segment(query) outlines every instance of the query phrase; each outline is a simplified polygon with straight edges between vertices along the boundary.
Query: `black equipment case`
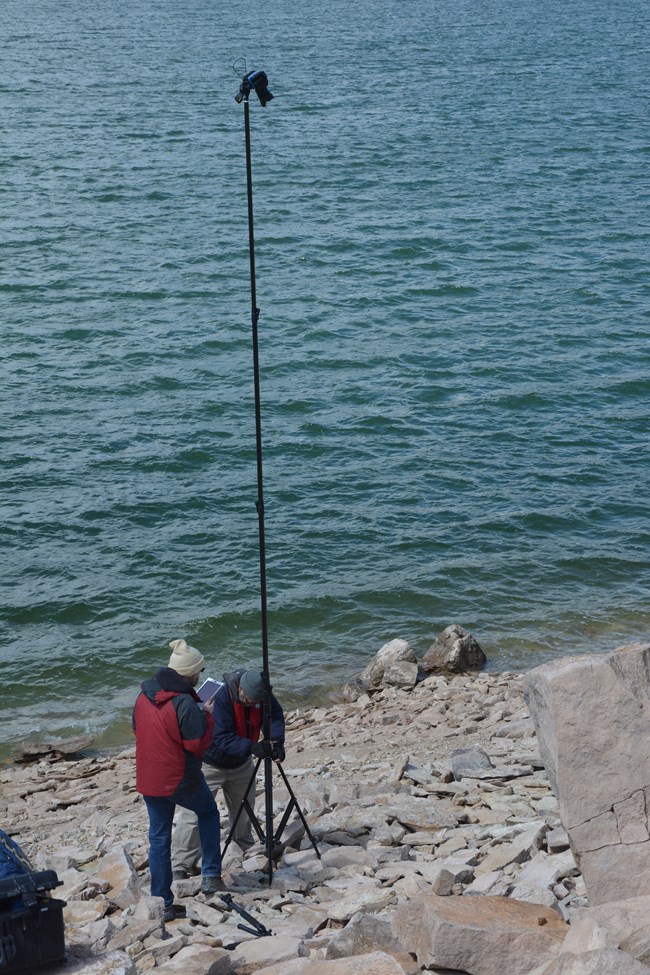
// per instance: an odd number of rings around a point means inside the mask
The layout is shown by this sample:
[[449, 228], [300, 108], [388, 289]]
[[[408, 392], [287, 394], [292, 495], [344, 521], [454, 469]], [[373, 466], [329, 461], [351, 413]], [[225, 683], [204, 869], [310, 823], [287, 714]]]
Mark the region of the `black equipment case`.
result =
[[66, 901], [50, 898], [48, 891], [61, 884], [55, 871], [48, 871], [19, 874], [0, 881], [0, 975], [13, 975], [18, 972], [28, 975], [65, 958], [63, 911]]

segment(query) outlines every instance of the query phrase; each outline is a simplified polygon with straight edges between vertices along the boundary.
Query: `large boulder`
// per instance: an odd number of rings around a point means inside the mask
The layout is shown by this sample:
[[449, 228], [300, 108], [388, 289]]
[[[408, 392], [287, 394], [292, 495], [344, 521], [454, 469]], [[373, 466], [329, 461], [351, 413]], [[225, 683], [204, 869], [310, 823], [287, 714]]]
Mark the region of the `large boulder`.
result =
[[650, 894], [650, 833], [647, 808], [650, 804], [650, 643], [638, 643], [617, 648], [609, 654], [572, 657], [546, 664], [531, 671], [526, 680], [526, 698], [535, 724], [541, 756], [559, 803], [561, 820], [569, 836], [573, 853], [584, 877], [590, 904], [598, 904], [639, 894]]
[[13, 750], [13, 759], [18, 762], [25, 762], [40, 759], [46, 756], [50, 761], [76, 755], [94, 744], [94, 736], [78, 736], [67, 739], [57, 740], [49, 739], [27, 740], [16, 746]]
[[135, 904], [141, 895], [139, 879], [131, 855], [124, 847], [116, 847], [113, 851], [98, 861], [95, 877], [108, 883], [109, 887], [107, 896], [112, 903], [123, 909]]
[[104, 953], [97, 957], [77, 956], [74, 951], [69, 951], [64, 962], [55, 968], [55, 972], [63, 970], [66, 975], [138, 975], [135, 963], [128, 953], [121, 951]]
[[640, 963], [627, 953], [615, 948], [602, 948], [577, 955], [564, 953], [549, 964], [537, 967], [527, 975], [647, 975], [650, 970], [646, 965]]
[[370, 953], [374, 950], [382, 950], [389, 954], [401, 949], [392, 932], [391, 921], [389, 917], [374, 914], [356, 913], [343, 929], [333, 937], [326, 949], [325, 954], [326, 959], [342, 958]]
[[338, 959], [302, 958], [258, 969], [257, 975], [404, 975], [404, 968], [395, 958], [381, 951], [375, 951], [368, 954]]
[[360, 888], [356, 884], [350, 891], [348, 895], [339, 897], [336, 901], [323, 905], [329, 918], [337, 922], [349, 921], [355, 914], [361, 913], [374, 914], [395, 903], [396, 897], [391, 888], [373, 887], [368, 889]]
[[443, 630], [426, 652], [420, 662], [420, 669], [426, 672], [441, 671], [456, 673], [482, 669], [487, 659], [485, 654], [475, 638], [458, 625], [454, 624]]
[[394, 934], [405, 948], [415, 952], [420, 968], [448, 968], [480, 975], [526, 975], [543, 960], [550, 960], [559, 952], [567, 931], [567, 925], [550, 909], [500, 896], [480, 897], [444, 897], [429, 894], [398, 906], [393, 925]]
[[247, 966], [251, 969], [267, 967], [299, 957], [307, 957], [310, 951], [306, 948], [303, 940], [289, 935], [277, 934], [273, 937], [264, 937], [242, 942], [231, 952], [232, 963], [235, 968]]
[[155, 968], [156, 975], [231, 975], [234, 970], [231, 958], [231, 952], [224, 949], [201, 944], [185, 946], [170, 960]]
[[494, 768], [494, 764], [484, 750], [479, 746], [471, 746], [473, 747], [454, 749], [450, 756], [453, 775], [455, 780], [458, 781], [465, 777], [471, 778], [473, 777], [480, 778], [480, 773]]
[[590, 907], [579, 912], [580, 916], [572, 923], [562, 950], [577, 953], [603, 947], [615, 947], [620, 948], [644, 964], [650, 964], [650, 932], [648, 924], [650, 913], [650, 896], [646, 895]]
[[415, 685], [417, 678], [417, 662], [415, 654], [407, 641], [402, 639], [395, 639], [383, 645], [372, 660], [359, 676], [360, 681], [369, 692], [378, 690], [387, 683], [401, 685], [405, 679], [405, 675], [408, 670], [411, 676], [407, 680], [411, 687]]

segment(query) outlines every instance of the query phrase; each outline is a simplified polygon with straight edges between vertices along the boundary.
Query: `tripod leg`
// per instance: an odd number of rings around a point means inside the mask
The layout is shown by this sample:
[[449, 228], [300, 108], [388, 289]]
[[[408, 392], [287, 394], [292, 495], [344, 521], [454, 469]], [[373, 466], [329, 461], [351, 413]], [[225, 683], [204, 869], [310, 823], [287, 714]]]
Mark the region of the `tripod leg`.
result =
[[266, 831], [266, 853], [268, 870], [269, 886], [272, 884], [273, 870], [274, 865], [272, 856], [274, 839], [273, 822], [273, 804], [272, 767], [275, 764], [270, 756], [264, 759], [265, 783], [265, 809], [266, 817], [265, 821]]
[[291, 801], [285, 812], [286, 821], [288, 821], [288, 817], [292, 808], [295, 807], [301, 820], [302, 824], [314, 850], [320, 860], [322, 858], [316, 842], [310, 830], [306, 820], [288, 780], [281, 763], [278, 767], [285, 785], [290, 796]]
[[228, 847], [236, 830], [237, 825], [243, 812], [247, 813], [252, 826], [257, 834], [260, 842], [264, 842], [264, 833], [257, 817], [247, 798], [250, 790], [255, 781], [261, 760], [259, 758], [255, 766], [236, 814], [232, 822], [225, 842], [221, 854], [223, 858]]
[[293, 799], [291, 799], [284, 813], [274, 836], [274, 844], [280, 841], [283, 832], [289, 820], [291, 813], [296, 805]]
[[[260, 842], [265, 845], [268, 869], [269, 887], [272, 883], [274, 863], [273, 858], [273, 847], [279, 841], [293, 810], [297, 811], [308, 838], [318, 858], [322, 858], [316, 842], [282, 766], [283, 765], [267, 757], [264, 761], [265, 787], [265, 829], [263, 829], [258, 818], [247, 799], [248, 793], [256, 778], [262, 759], [258, 759], [243, 798], [232, 823], [222, 851], [223, 857], [231, 841], [243, 810], [247, 813]], [[290, 800], [275, 834], [273, 828], [273, 808], [272, 771], [274, 765], [278, 768], [289, 795]]]

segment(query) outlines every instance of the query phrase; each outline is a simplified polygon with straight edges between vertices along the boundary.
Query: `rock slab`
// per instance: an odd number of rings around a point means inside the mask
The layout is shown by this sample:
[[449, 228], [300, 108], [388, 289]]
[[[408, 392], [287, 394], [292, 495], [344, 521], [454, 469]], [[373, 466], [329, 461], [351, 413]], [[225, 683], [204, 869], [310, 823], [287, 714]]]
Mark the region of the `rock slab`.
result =
[[415, 952], [419, 965], [424, 968], [439, 967], [468, 972], [472, 975], [526, 975], [543, 960], [550, 961], [560, 950], [568, 927], [551, 909], [499, 896], [488, 897], [452, 898], [429, 895], [399, 906], [394, 922], [394, 933], [405, 949]]
[[404, 975], [404, 968], [392, 957], [382, 952], [373, 952], [369, 954], [349, 958], [332, 960], [312, 959], [296, 959], [292, 961], [259, 969], [256, 975]]
[[559, 803], [560, 816], [585, 882], [591, 905], [629, 896], [631, 875], [635, 894], [650, 893], [650, 828], [647, 815], [650, 808], [650, 643], [637, 643], [617, 648], [608, 654], [572, 657], [542, 665], [529, 673], [526, 683], [526, 697], [535, 725], [541, 757]]

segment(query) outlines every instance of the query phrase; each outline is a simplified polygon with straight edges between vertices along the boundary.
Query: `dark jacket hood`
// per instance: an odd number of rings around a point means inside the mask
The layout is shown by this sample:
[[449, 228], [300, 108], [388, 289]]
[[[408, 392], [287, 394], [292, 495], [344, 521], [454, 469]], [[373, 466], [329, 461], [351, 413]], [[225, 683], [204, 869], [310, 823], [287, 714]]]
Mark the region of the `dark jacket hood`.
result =
[[234, 700], [239, 701], [239, 680], [244, 672], [243, 668], [235, 671], [223, 674], [223, 680], [228, 687]]
[[166, 667], [158, 669], [153, 678], [144, 681], [140, 689], [150, 701], [159, 707], [174, 697], [180, 694], [189, 694], [193, 700], [199, 701], [198, 696], [188, 680], [171, 668]]

